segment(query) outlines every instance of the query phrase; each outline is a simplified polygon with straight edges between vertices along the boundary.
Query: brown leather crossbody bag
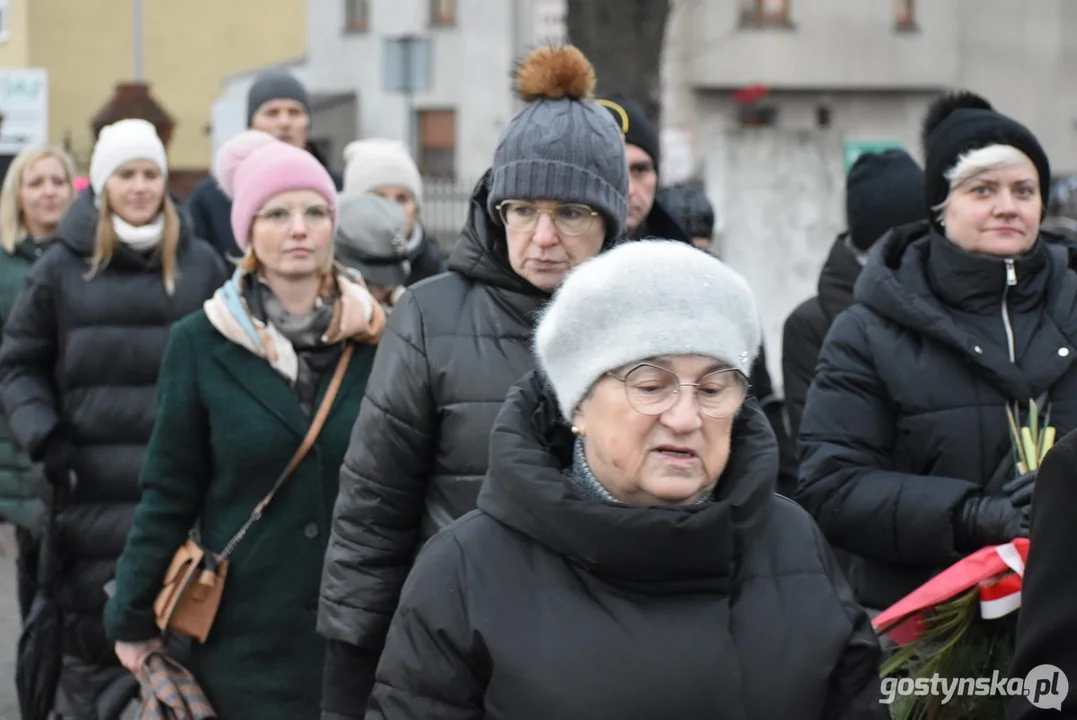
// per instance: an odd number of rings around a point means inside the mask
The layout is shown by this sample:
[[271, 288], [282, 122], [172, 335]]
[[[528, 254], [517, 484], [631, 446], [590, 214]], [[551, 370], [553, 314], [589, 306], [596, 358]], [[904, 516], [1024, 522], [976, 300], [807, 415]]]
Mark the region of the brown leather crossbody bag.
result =
[[251, 528], [259, 521], [277, 493], [294, 472], [312, 447], [322, 429], [341, 386], [346, 370], [354, 351], [354, 345], [349, 343], [345, 347], [322, 401], [300, 446], [268, 493], [256, 506], [247, 520], [219, 554], [209, 551], [193, 538], [189, 538], [176, 552], [163, 580], [163, 585], [154, 603], [157, 626], [162, 630], [189, 637], [205, 643], [218, 611], [228, 571], [229, 558]]

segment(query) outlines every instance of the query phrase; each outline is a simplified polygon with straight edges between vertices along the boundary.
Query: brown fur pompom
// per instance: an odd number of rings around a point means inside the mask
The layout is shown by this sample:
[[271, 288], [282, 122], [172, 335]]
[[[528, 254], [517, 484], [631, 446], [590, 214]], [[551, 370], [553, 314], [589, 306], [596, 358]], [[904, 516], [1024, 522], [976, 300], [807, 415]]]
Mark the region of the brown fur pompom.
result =
[[596, 80], [594, 67], [579, 49], [570, 45], [556, 47], [548, 46], [534, 50], [518, 67], [516, 73], [516, 93], [527, 103], [543, 98], [556, 100], [564, 98], [579, 99], [589, 99], [593, 96]]

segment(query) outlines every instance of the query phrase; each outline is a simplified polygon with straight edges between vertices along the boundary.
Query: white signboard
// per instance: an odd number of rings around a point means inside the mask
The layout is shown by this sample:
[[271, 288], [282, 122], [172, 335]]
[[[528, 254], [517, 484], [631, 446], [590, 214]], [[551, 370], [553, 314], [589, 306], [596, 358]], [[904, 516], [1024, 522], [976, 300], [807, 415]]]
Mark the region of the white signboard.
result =
[[0, 154], [16, 154], [25, 147], [47, 144], [49, 131], [48, 118], [48, 79], [47, 70], [34, 68], [26, 69], [0, 68], [0, 114], [4, 115], [0, 129]]

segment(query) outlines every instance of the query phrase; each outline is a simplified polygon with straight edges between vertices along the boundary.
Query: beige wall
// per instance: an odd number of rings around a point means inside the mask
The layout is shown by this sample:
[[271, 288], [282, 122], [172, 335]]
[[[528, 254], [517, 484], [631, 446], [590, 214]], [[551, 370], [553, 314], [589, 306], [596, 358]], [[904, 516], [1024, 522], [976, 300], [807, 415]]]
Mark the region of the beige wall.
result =
[[[173, 169], [207, 168], [211, 161], [211, 137], [207, 131], [212, 103], [221, 91], [221, 79], [227, 74], [303, 56], [306, 50], [304, 0], [143, 0], [143, 75], [154, 97], [177, 122], [169, 152]], [[33, 0], [31, 9], [32, 35], [29, 57], [31, 65], [48, 68], [50, 76], [50, 138], [57, 143], [69, 135], [77, 162], [88, 163], [93, 141], [90, 119], [107, 101], [116, 82], [129, 81], [133, 78], [131, 2], [124, 0]]]
[[8, 26], [9, 34], [7, 42], [0, 42], [0, 67], [26, 67], [28, 63], [28, 45], [27, 41], [28, 19], [26, 10], [29, 0], [9, 0], [9, 17]]

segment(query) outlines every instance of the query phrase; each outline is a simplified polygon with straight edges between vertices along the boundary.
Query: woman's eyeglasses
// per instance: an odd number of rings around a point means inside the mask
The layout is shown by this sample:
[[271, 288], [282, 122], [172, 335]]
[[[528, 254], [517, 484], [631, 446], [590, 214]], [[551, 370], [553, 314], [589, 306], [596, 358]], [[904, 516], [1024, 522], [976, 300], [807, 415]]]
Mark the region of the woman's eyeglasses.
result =
[[719, 419], [731, 416], [739, 409], [748, 392], [748, 381], [740, 371], [733, 369], [720, 369], [707, 374], [695, 383], [682, 383], [677, 375], [668, 369], [649, 364], [640, 364], [622, 376], [611, 372], [607, 374], [623, 383], [628, 403], [638, 412], [645, 415], [660, 415], [674, 406], [683, 387], [695, 388], [695, 398], [701, 412], [708, 417]]
[[559, 234], [571, 236], [581, 235], [589, 229], [598, 213], [588, 206], [580, 204], [560, 204], [551, 209], [540, 209], [535, 204], [525, 201], [508, 200], [500, 202], [496, 207], [505, 225], [510, 229], [521, 232], [529, 232], [535, 228], [541, 214], [549, 214]]
[[309, 228], [320, 227], [331, 223], [332, 217], [332, 208], [327, 205], [314, 205], [306, 208], [298, 213], [285, 207], [267, 207], [255, 215], [255, 217], [278, 229], [286, 229], [292, 225], [297, 214], [299, 214], [305, 226]]

